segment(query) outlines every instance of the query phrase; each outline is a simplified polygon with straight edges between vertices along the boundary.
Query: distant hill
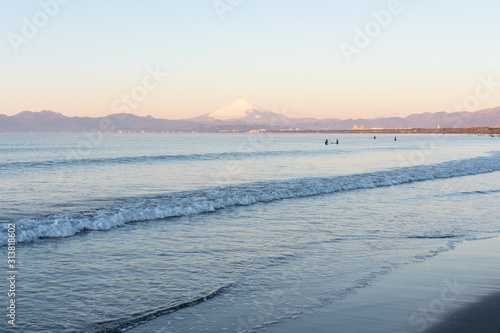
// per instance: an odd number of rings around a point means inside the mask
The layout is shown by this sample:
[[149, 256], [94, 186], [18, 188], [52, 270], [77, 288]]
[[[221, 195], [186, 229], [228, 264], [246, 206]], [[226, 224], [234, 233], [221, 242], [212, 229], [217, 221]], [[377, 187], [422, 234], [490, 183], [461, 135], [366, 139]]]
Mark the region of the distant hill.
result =
[[329, 118], [325, 119], [307, 118], [288, 118], [283, 115], [260, 108], [245, 100], [238, 100], [217, 111], [198, 117], [186, 120], [203, 123], [210, 126], [225, 126], [238, 125], [259, 126], [266, 129], [278, 129], [293, 128], [319, 130], [346, 130], [351, 129], [355, 126], [369, 128], [412, 128], [461, 127], [489, 127], [500, 126], [500, 107], [473, 112], [461, 112], [447, 113], [443, 112], [415, 114], [405, 117], [395, 117], [371, 119], [350, 119], [344, 120]]
[[148, 132], [179, 131], [213, 132], [239, 130], [244, 131], [256, 129], [278, 130], [291, 128], [305, 130], [346, 130], [351, 129], [355, 126], [369, 128], [438, 128], [487, 127], [500, 127], [500, 107], [486, 109], [474, 112], [461, 112], [447, 113], [443, 112], [414, 114], [404, 117], [398, 117], [367, 119], [352, 119], [342, 120], [338, 119], [290, 118], [278, 113], [261, 108], [248, 101], [240, 99], [216, 111], [190, 119], [176, 120], [158, 119], [150, 116], [142, 117], [131, 114], [114, 114], [103, 117], [67, 117], [61, 114], [46, 110], [38, 112], [24, 111], [12, 116], [0, 115], [0, 132], [59, 132], [63, 131], [72, 132], [97, 131], [109, 132], [124, 131], [144, 131]]
[[90, 118], [92, 117], [67, 117], [61, 114], [45, 110], [38, 112], [24, 111], [13, 116], [0, 115], [0, 132], [59, 132], [63, 131], [70, 132], [100, 131], [104, 132], [129, 131], [145, 131], [152, 132], [177, 130], [195, 125], [189, 121], [157, 119], [150, 116], [142, 117], [131, 114], [115, 114], [104, 117]]

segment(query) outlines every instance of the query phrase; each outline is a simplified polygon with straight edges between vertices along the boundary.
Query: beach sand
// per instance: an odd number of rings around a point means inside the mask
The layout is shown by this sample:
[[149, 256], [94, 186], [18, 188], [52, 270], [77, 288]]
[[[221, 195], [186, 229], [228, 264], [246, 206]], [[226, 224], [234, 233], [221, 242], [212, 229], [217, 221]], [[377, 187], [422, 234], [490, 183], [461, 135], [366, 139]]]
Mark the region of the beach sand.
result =
[[281, 323], [268, 327], [267, 332], [275, 333], [304, 332], [424, 332], [428, 333], [447, 332], [500, 332], [500, 237], [484, 240], [468, 241], [458, 244], [454, 250], [441, 253], [420, 263], [407, 265], [386, 275], [380, 276], [368, 287], [358, 290], [344, 299], [322, 308], [317, 313]]
[[428, 333], [444, 333], [487, 332], [500, 332], [500, 293], [496, 293], [496, 294], [482, 298], [478, 301], [471, 304], [462, 309], [451, 314], [445, 318], [439, 323], [425, 332]]

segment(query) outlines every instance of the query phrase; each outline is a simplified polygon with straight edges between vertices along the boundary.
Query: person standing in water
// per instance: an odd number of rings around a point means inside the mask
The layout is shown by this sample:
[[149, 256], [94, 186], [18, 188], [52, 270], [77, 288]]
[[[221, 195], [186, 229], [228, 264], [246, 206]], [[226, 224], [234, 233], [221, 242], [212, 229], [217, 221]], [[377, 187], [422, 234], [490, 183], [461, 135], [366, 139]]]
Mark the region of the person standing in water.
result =
[[337, 138], [336, 143], [337, 144], [339, 144], [339, 140]]
[[325, 140], [325, 145], [328, 145], [328, 139]]
[[394, 141], [397, 141], [397, 138], [395, 136]]

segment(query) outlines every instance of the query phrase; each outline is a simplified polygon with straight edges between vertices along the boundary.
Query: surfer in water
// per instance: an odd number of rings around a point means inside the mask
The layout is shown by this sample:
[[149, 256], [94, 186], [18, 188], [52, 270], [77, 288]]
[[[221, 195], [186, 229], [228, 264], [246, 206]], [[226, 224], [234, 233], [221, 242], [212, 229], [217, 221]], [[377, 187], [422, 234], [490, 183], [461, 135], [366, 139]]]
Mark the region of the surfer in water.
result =
[[394, 141], [397, 141], [397, 138], [395, 136]]
[[337, 138], [336, 143], [337, 144], [339, 144], [339, 140]]
[[374, 139], [376, 139], [376, 136], [374, 136]]
[[328, 145], [328, 139], [325, 140], [325, 145]]

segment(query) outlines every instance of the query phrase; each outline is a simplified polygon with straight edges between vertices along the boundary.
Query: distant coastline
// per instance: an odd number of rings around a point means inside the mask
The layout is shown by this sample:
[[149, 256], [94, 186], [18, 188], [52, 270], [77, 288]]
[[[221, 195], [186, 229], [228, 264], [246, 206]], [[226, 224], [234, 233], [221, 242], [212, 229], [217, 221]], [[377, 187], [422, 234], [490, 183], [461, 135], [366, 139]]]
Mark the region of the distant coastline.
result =
[[267, 131], [273, 133], [328, 133], [351, 134], [378, 134], [376, 133], [385, 134], [469, 134], [492, 135], [500, 135], [500, 127], [473, 127], [471, 128], [416, 128], [402, 129], [398, 128], [376, 129], [354, 130], [300, 130], [292, 131], [288, 130], [274, 131]]
[[399, 117], [368, 119], [348, 119], [344, 120], [333, 118], [324, 119], [306, 118], [291, 118], [281, 114], [260, 108], [245, 100], [238, 100], [217, 111], [193, 118], [172, 120], [168, 119], [158, 119], [151, 116], [140, 116], [128, 113], [114, 114], [102, 117], [69, 117], [62, 114], [46, 110], [38, 112], [24, 111], [12, 116], [0, 115], [0, 132], [101, 132], [128, 133], [139, 132], [170, 133], [174, 132], [187, 133], [253, 133], [257, 132], [332, 133], [403, 133], [498, 134], [500, 125], [500, 107], [470, 112], [461, 112], [447, 113], [443, 112], [415, 114], [403, 118]]
[[80, 132], [70, 131], [38, 131], [0, 132], [4, 134], [23, 133], [93, 133], [136, 134], [224, 134], [274, 134], [444, 134], [451, 134], [484, 135], [496, 137], [500, 137], [500, 127], [474, 127], [470, 128], [443, 128], [439, 129], [433, 128], [426, 128], [404, 129], [397, 128], [377, 129], [353, 130], [268, 130], [264, 129], [246, 130], [237, 130], [205, 131], [182, 130], [174, 131], [135, 130], [115, 131], [111, 132], [91, 131]]

